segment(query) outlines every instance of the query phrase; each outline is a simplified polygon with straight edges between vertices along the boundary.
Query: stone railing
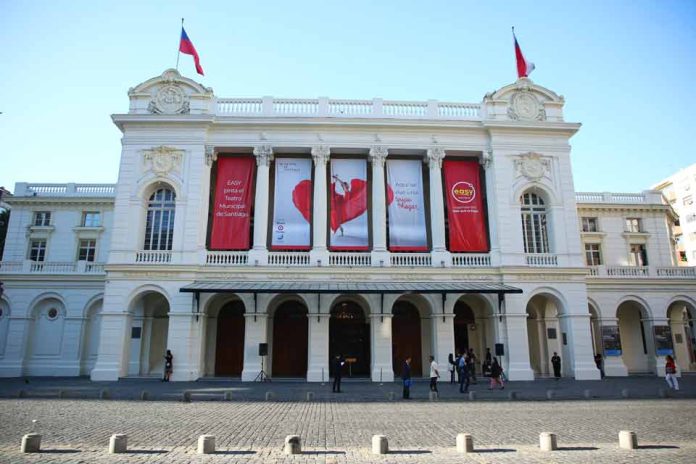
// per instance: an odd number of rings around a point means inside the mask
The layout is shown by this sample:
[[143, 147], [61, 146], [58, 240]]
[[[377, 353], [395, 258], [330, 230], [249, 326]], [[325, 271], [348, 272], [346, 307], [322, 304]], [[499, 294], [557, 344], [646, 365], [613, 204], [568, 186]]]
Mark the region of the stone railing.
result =
[[481, 104], [469, 103], [439, 102], [435, 100], [423, 101], [389, 101], [380, 99], [366, 100], [352, 100], [323, 98], [313, 99], [284, 99], [270, 97], [250, 98], [217, 99], [217, 116], [303, 117], [362, 118], [389, 119], [423, 119], [446, 120], [476, 120], [480, 119]]
[[553, 267], [558, 266], [558, 257], [554, 254], [549, 254], [542, 253], [538, 254], [526, 254], [525, 256], [526, 264], [533, 267]]
[[661, 192], [650, 190], [639, 193], [623, 193], [601, 192], [576, 192], [576, 203], [613, 204], [663, 204]]
[[432, 267], [432, 259], [430, 253], [390, 253], [390, 265], [396, 267]]
[[633, 278], [690, 279], [696, 279], [696, 267], [668, 267], [642, 266], [610, 266], [601, 265], [597, 266], [592, 266], [588, 267], [588, 276], [602, 278], [624, 278], [628, 279]]
[[696, 278], [696, 267], [657, 267], [656, 270], [657, 276], [666, 277], [677, 277]]
[[227, 266], [244, 265], [248, 264], [248, 252], [244, 251], [208, 251], [206, 254], [206, 259], [205, 264], [215, 266]]
[[490, 255], [486, 254], [452, 254], [452, 267], [491, 267], [491, 262]]
[[17, 183], [15, 188], [14, 197], [115, 197], [115, 184], [77, 184], [73, 183], [61, 184], [53, 184], [43, 183], [39, 184], [29, 183]]
[[367, 267], [371, 266], [371, 253], [329, 253], [329, 266], [358, 267]]
[[286, 266], [290, 267], [297, 266], [309, 266], [310, 257], [308, 252], [268, 252], [268, 262], [269, 266]]
[[104, 263], [100, 263], [84, 261], [63, 262], [47, 261], [36, 261], [26, 260], [24, 261], [4, 261], [0, 262], [0, 274], [4, 273], [13, 274], [32, 274], [36, 273], [47, 274], [104, 274]]
[[135, 261], [136, 263], [147, 264], [163, 264], [170, 263], [172, 258], [172, 251], [155, 251], [143, 250], [136, 252]]
[[606, 266], [606, 271], [608, 276], [615, 277], [640, 277], [649, 275], [649, 270], [647, 266]]

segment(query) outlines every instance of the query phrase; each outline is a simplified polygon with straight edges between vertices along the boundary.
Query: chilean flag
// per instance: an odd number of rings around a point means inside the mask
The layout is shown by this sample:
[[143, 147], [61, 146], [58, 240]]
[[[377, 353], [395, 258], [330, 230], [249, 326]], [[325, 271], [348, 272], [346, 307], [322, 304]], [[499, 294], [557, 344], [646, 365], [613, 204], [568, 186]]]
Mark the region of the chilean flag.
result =
[[513, 34], [515, 50], [517, 68], [518, 78], [527, 77], [535, 69], [535, 65], [533, 63], [526, 60], [517, 41], [516, 37], [514, 33], [514, 27], [513, 29]]
[[179, 51], [185, 54], [188, 54], [193, 56], [197, 73], [204, 76], [204, 71], [200, 64], [199, 56], [194, 46], [191, 41], [187, 35], [185, 30], [182, 25], [180, 42]]

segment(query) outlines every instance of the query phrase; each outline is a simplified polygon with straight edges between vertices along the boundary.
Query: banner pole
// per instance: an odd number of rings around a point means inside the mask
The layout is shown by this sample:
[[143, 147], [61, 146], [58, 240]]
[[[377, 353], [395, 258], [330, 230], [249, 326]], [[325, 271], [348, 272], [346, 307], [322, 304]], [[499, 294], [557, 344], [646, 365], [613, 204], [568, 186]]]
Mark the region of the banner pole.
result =
[[[179, 58], [180, 56], [180, 45], [176, 48], [178, 48], [177, 58], [176, 63], [176, 69], [178, 73]], [[181, 30], [183, 31], [184, 18], [182, 16], [181, 23]], [[180, 33], [180, 43], [181, 45], [181, 31]]]

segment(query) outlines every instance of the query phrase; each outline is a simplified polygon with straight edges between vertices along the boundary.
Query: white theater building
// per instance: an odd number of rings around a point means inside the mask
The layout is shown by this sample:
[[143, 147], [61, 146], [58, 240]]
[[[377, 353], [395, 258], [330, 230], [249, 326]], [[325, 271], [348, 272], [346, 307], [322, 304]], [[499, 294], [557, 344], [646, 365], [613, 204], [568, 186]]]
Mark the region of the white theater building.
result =
[[[161, 375], [166, 348], [175, 354], [173, 381], [218, 376], [255, 380], [262, 366], [272, 378], [329, 379], [329, 358], [338, 352], [348, 358], [351, 376], [388, 381], [399, 375], [404, 357], [413, 356], [415, 374], [426, 376], [427, 356], [434, 355], [442, 367], [456, 349], [472, 347], [481, 359], [486, 349], [503, 348], [502, 363], [510, 380], [529, 380], [549, 374], [553, 351], [562, 356], [563, 375], [580, 379], [600, 378], [592, 356], [603, 352], [607, 376], [664, 372], [664, 356], [673, 352], [681, 371], [695, 370], [693, 319], [696, 315], [696, 274], [693, 267], [678, 267], [672, 245], [673, 210], [656, 191], [628, 194], [574, 192], [569, 142], [581, 125], [563, 120], [564, 98], [524, 78], [484, 96], [481, 103], [262, 98], [224, 99], [172, 69], [129, 90], [129, 112], [112, 116], [123, 137], [118, 183], [114, 185], [19, 183], [7, 201], [12, 211], [0, 275], [6, 289], [0, 303], [0, 376], [90, 376], [94, 380]], [[267, 356], [258, 355], [261, 344], [267, 344]]]

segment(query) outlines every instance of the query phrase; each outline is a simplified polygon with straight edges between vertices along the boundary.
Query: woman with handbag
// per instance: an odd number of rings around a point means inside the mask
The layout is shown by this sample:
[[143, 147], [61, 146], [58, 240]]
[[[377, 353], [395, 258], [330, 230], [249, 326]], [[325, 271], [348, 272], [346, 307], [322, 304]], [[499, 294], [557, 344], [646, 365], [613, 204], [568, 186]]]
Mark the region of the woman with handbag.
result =
[[668, 384], [671, 388], [675, 390], [679, 390], [679, 385], [676, 376], [676, 366], [673, 357], [669, 355], [666, 356], [665, 375], [665, 379]]

